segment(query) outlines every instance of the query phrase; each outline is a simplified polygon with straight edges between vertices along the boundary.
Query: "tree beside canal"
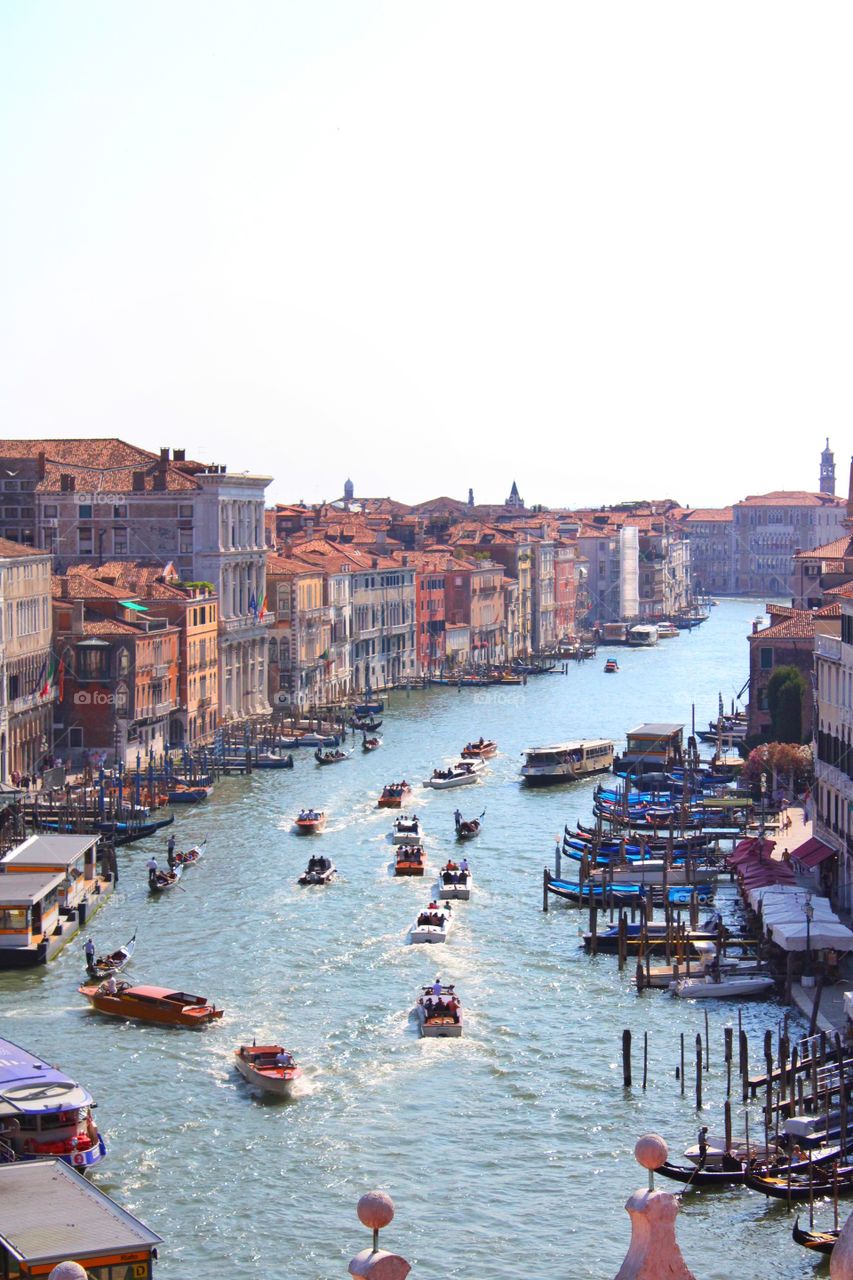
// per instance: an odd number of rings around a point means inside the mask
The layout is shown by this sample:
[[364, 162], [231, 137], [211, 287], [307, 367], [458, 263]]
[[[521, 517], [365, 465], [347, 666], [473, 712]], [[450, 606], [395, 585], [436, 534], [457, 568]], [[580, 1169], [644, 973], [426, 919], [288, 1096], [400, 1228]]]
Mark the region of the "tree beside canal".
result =
[[803, 699], [806, 692], [806, 682], [796, 666], [778, 666], [771, 675], [767, 685], [767, 704], [771, 719], [771, 737], [775, 743], [801, 743], [803, 734], [803, 717], [802, 713]]

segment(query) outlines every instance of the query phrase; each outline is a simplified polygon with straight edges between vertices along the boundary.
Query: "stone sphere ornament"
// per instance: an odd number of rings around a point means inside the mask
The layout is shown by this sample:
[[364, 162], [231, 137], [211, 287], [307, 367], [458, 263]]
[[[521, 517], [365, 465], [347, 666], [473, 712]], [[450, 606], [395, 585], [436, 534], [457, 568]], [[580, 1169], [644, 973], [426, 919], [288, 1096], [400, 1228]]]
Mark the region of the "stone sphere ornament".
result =
[[668, 1148], [664, 1139], [658, 1134], [650, 1133], [640, 1137], [635, 1146], [635, 1157], [641, 1166], [650, 1171], [655, 1170], [668, 1159]]
[[395, 1210], [393, 1201], [387, 1193], [380, 1191], [373, 1191], [363, 1194], [357, 1203], [357, 1215], [362, 1224], [373, 1230], [379, 1230], [387, 1226], [393, 1219]]
[[81, 1265], [73, 1261], [65, 1261], [56, 1265], [49, 1273], [48, 1280], [87, 1280], [87, 1273]]

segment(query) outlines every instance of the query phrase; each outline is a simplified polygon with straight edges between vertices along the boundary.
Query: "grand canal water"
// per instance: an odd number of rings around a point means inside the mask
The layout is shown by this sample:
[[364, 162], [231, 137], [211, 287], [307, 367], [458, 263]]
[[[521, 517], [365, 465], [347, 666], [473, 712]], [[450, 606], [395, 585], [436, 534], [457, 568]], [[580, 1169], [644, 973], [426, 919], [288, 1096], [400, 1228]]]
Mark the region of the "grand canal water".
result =
[[[613, 1277], [630, 1238], [624, 1200], [645, 1178], [631, 1156], [635, 1139], [650, 1128], [665, 1134], [676, 1154], [696, 1136], [697, 1114], [675, 1079], [680, 1031], [692, 1045], [704, 1010], [657, 992], [638, 998], [611, 956], [591, 960], [578, 948], [581, 915], [567, 908], [541, 912], [541, 873], [564, 821], [589, 816], [592, 785], [528, 792], [518, 784], [519, 753], [529, 742], [610, 735], [621, 745], [626, 729], [643, 720], [690, 721], [692, 702], [700, 725], [716, 713], [719, 690], [727, 703], [747, 678], [747, 644], [756, 602], [725, 602], [702, 628], [647, 651], [619, 651], [620, 675], [603, 676], [603, 658], [504, 691], [433, 691], [394, 695], [381, 751], [321, 770], [306, 753], [291, 772], [223, 780], [206, 808], [180, 814], [175, 829], [182, 846], [207, 836], [208, 857], [184, 876], [185, 891], [149, 899], [144, 871], [152, 842], [121, 851], [119, 891], [92, 924], [97, 948], [111, 949], [139, 931], [132, 977], [203, 993], [227, 1009], [221, 1025], [196, 1033], [110, 1022], [90, 1013], [75, 989], [82, 973], [82, 938], [42, 972], [0, 977], [1, 1032], [56, 1062], [93, 1089], [110, 1151], [95, 1180], [163, 1236], [161, 1280], [208, 1276], [252, 1280], [281, 1275], [317, 1280], [345, 1276], [347, 1259], [369, 1242], [353, 1211], [361, 1192], [382, 1185], [396, 1199], [397, 1216], [384, 1241], [414, 1263], [416, 1276], [510, 1279], [521, 1269], [534, 1277]], [[454, 850], [452, 813], [486, 814], [482, 838], [467, 847], [477, 886], [446, 946], [407, 946], [406, 932], [431, 882], [396, 881], [388, 874], [390, 817], [374, 806], [383, 782], [422, 778], [480, 733], [499, 740], [500, 753], [477, 788], [417, 794], [433, 868]], [[686, 1196], [678, 1232], [687, 1260], [703, 1280], [774, 1274], [779, 1280], [810, 1274], [815, 1263], [792, 1243], [784, 1207], [734, 1190]], [[256, 1100], [229, 1065], [233, 1045], [252, 1036], [284, 1040], [305, 1067], [304, 1096], [284, 1105]], [[417, 988], [437, 975], [456, 983], [467, 1008], [464, 1039], [420, 1041], [409, 1015]], [[724, 1092], [723, 1026], [738, 1017], [734, 1005], [710, 1009], [711, 1060], [702, 1122], [720, 1127]], [[649, 1034], [649, 1088], [622, 1089], [619, 1054], [622, 1027]], [[332, 855], [341, 877], [327, 890], [300, 889], [295, 882], [310, 850]], [[326, 834], [310, 842], [291, 835], [291, 819], [303, 803], [322, 807], [332, 815]], [[778, 1025], [782, 1006], [765, 1002], [742, 1006], [755, 1053], [764, 1027]]]

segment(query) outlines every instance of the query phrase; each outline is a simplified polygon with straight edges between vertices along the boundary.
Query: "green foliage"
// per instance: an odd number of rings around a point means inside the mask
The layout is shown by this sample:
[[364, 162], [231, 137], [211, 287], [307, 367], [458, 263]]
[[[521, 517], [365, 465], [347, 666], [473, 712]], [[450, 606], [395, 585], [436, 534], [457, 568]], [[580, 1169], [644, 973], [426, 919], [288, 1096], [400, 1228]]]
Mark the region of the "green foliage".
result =
[[786, 743], [798, 743], [802, 741], [802, 708], [803, 698], [806, 691], [806, 683], [800, 671], [793, 665], [775, 667], [770, 677], [767, 687], [767, 699], [771, 722], [771, 734], [774, 741]]

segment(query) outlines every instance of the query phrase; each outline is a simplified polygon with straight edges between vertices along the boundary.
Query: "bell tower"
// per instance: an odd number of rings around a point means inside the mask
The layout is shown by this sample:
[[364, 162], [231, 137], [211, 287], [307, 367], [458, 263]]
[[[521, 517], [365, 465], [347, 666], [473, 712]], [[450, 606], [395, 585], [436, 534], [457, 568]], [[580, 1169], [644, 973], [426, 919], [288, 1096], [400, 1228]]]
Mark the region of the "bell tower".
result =
[[821, 452], [819, 492], [835, 496], [836, 485], [834, 455], [829, 446], [829, 441], [827, 437], [825, 449]]

